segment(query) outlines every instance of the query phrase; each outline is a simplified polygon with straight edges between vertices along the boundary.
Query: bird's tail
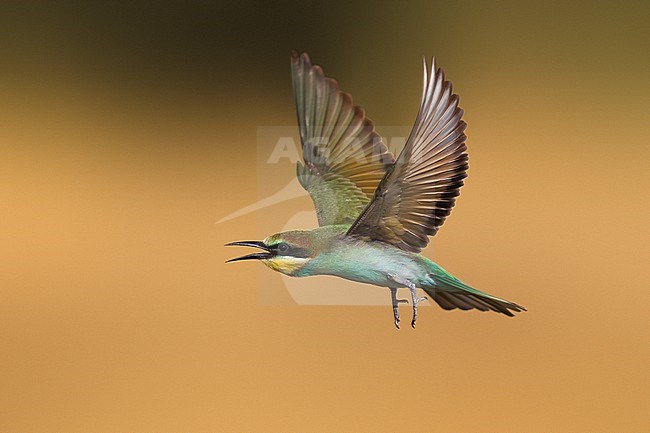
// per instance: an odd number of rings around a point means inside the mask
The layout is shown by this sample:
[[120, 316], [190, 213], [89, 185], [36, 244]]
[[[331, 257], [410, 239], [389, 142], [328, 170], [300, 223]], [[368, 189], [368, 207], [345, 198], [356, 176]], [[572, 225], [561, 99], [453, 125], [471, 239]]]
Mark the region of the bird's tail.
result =
[[527, 310], [524, 307], [509, 301], [498, 298], [470, 287], [440, 268], [436, 266], [436, 271], [431, 275], [436, 282], [436, 286], [427, 286], [422, 288], [442, 309], [451, 310], [458, 308], [464, 310], [477, 309], [481, 311], [493, 311], [504, 314], [508, 316], [514, 316], [515, 313]]

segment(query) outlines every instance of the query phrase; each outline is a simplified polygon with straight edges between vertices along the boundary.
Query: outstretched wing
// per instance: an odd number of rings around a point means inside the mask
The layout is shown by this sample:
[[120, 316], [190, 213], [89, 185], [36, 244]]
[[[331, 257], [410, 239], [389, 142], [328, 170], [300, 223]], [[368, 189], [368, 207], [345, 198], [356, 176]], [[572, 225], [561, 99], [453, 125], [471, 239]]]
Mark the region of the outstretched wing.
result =
[[335, 224], [352, 224], [369, 202], [387, 167], [394, 163], [394, 158], [374, 129], [374, 123], [366, 117], [363, 109], [353, 104], [351, 96], [339, 90], [337, 82], [333, 79], [325, 76], [321, 67], [312, 65], [308, 55], [292, 52], [292, 78], [304, 164], [298, 163], [297, 176], [301, 184], [309, 193], [314, 203], [320, 226]]
[[372, 200], [346, 234], [364, 239], [386, 242], [406, 251], [418, 252], [428, 244], [428, 235], [434, 235], [450, 213], [465, 177], [468, 166], [464, 131], [467, 125], [461, 119], [464, 111], [458, 107], [459, 96], [452, 93], [452, 84], [445, 80], [443, 71], [435, 68], [435, 61], [432, 61], [431, 72], [427, 75], [427, 65], [424, 59], [424, 90], [415, 124], [406, 144], [394, 165], [390, 167], [378, 187]]

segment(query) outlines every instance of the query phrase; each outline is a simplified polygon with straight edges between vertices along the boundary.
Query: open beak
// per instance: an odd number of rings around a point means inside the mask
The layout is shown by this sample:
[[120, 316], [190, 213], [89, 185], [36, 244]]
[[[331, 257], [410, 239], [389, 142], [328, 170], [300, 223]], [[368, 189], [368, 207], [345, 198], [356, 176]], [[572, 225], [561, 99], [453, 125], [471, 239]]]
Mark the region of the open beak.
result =
[[241, 241], [237, 242], [232, 242], [224, 245], [227, 246], [247, 246], [259, 248], [267, 252], [262, 252], [254, 253], [231, 259], [225, 263], [236, 261], [257, 259], [258, 260], [263, 259], [267, 259], [273, 257], [275, 253], [272, 248], [260, 241]]

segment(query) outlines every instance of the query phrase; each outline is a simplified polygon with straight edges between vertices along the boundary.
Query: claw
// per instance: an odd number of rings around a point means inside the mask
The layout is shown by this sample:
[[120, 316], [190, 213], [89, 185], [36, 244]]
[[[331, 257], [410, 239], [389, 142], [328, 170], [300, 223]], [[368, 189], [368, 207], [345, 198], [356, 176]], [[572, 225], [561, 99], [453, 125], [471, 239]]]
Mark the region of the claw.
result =
[[403, 299], [398, 299], [397, 296], [397, 289], [395, 288], [390, 288], [392, 304], [394, 320], [394, 323], [397, 329], [400, 329], [399, 324], [400, 319], [399, 318], [399, 314], [398, 307], [399, 303], [408, 303], [408, 301]]
[[412, 299], [413, 307], [412, 306], [413, 311], [412, 322], [411, 320], [411, 325], [415, 330], [415, 326], [417, 318], [417, 309], [419, 302], [420, 302], [427, 299], [426, 297], [421, 297], [417, 298], [416, 295], [416, 287], [413, 283], [409, 283], [408, 286], [409, 287]]

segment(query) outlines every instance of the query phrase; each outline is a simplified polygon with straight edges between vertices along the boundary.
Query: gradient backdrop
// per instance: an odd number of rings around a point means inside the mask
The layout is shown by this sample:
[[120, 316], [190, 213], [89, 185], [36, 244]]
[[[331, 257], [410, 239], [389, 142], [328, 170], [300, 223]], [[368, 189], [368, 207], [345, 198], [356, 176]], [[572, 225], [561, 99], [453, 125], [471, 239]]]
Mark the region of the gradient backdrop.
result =
[[[334, 432], [649, 432], [648, 218], [650, 94], [650, 10], [647, 2], [383, 2], [374, 4], [206, 2], [64, 2], [1, 2], [0, 9], [0, 432], [212, 432], [223, 431]], [[260, 198], [256, 127], [295, 124], [290, 85], [289, 52], [303, 49], [363, 105], [377, 125], [411, 125], [421, 93], [421, 55], [435, 55], [460, 94], [469, 127], [470, 176], [452, 216], [425, 253], [468, 283], [524, 305], [530, 310], [513, 319], [494, 314], [423, 309], [417, 330], [393, 328], [387, 293], [385, 307], [267, 306], [262, 293], [285, 294], [280, 277], [257, 263], [223, 264], [241, 250], [222, 248], [228, 241], [263, 237], [282, 228], [290, 216], [311, 207], [308, 199], [298, 199], [215, 226], [218, 219]], [[287, 184], [294, 172], [284, 167], [263, 183], [271, 191]]]

